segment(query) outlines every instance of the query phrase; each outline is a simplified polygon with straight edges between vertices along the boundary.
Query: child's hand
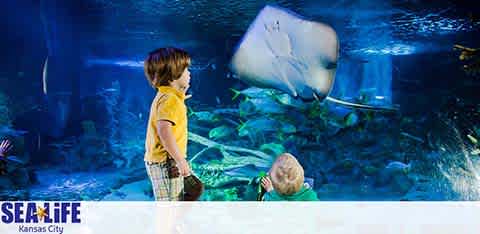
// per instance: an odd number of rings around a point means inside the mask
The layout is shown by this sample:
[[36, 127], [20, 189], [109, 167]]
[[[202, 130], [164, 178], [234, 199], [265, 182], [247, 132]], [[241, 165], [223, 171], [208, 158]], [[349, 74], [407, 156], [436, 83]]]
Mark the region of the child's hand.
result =
[[3, 140], [0, 144], [0, 156], [6, 156], [6, 154], [12, 147], [11, 142], [8, 140]]
[[189, 176], [191, 171], [190, 167], [186, 160], [185, 159], [181, 160], [181, 161], [177, 163], [177, 167], [178, 167], [180, 171], [180, 175], [184, 177]]
[[267, 176], [263, 178], [262, 177], [261, 183], [262, 187], [268, 192], [271, 192], [273, 189], [272, 183], [269, 177]]

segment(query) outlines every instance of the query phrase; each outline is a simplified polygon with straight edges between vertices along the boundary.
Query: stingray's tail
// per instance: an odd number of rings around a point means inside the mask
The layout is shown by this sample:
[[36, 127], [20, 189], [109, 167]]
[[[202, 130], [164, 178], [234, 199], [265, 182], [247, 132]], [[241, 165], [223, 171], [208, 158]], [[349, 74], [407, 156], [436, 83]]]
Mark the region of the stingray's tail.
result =
[[354, 108], [372, 110], [376, 111], [389, 112], [397, 112], [398, 110], [398, 108], [394, 107], [385, 107], [373, 106], [361, 104], [353, 103], [341, 100], [327, 96], [325, 99], [331, 102], [342, 105], [347, 107]]

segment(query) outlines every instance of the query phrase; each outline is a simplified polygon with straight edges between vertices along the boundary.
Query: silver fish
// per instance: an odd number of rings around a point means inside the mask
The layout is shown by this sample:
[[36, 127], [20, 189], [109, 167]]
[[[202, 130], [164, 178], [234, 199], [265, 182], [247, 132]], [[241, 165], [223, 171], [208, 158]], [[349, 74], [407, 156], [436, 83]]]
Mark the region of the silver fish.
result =
[[46, 96], [48, 93], [48, 55], [47, 57], [44, 64], [43, 69], [42, 76], [43, 92]]

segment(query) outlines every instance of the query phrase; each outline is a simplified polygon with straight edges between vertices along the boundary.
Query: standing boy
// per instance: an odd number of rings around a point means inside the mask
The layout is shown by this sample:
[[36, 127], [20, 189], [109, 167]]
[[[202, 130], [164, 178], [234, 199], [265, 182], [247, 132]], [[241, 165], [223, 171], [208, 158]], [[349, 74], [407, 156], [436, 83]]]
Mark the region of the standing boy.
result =
[[151, 105], [146, 137], [145, 146], [146, 151], [144, 159], [147, 171], [152, 184], [155, 200], [160, 201], [175, 201], [182, 200], [183, 196], [183, 177], [189, 176], [191, 170], [186, 158], [187, 143], [188, 139], [187, 122], [187, 110], [184, 102], [186, 97], [186, 92], [189, 87], [190, 75], [188, 68], [190, 64], [190, 56], [183, 50], [176, 48], [160, 48], [150, 52], [144, 63], [144, 69], [146, 77], [149, 83], [158, 91]]

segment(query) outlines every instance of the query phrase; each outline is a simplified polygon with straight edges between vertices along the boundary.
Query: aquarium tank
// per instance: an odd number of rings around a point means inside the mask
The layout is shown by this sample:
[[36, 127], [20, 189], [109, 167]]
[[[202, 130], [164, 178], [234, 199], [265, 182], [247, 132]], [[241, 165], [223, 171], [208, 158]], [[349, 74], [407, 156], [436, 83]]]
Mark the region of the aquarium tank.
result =
[[295, 156], [304, 169], [305, 182], [317, 195], [320, 201], [479, 201], [480, 197], [480, 9], [473, 1], [371, 0], [322, 1], [318, 0], [80, 0], [71, 1], [51, 0], [9, 1], [2, 3], [0, 49], [0, 200], [154, 201], [153, 191], [144, 163], [146, 129], [151, 105], [156, 93], [145, 78], [144, 61], [149, 52], [161, 47], [180, 47], [191, 55], [189, 99], [185, 101], [188, 111], [188, 143], [187, 158], [195, 175], [203, 182], [205, 188], [200, 201], [256, 201], [259, 190], [259, 177], [266, 174], [278, 156], [286, 152]]

